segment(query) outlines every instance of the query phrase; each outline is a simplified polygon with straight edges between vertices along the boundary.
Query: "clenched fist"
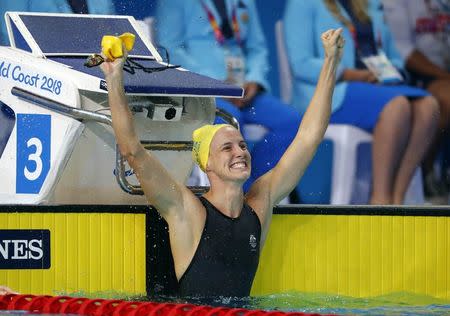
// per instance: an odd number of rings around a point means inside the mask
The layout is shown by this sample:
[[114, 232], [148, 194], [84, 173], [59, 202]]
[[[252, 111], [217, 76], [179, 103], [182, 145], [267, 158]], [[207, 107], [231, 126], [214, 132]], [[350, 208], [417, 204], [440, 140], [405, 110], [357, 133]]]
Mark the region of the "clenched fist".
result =
[[343, 49], [345, 42], [344, 38], [342, 36], [342, 27], [337, 29], [331, 29], [321, 34], [322, 43], [325, 51], [325, 56], [331, 58], [336, 58], [337, 60], [341, 60]]

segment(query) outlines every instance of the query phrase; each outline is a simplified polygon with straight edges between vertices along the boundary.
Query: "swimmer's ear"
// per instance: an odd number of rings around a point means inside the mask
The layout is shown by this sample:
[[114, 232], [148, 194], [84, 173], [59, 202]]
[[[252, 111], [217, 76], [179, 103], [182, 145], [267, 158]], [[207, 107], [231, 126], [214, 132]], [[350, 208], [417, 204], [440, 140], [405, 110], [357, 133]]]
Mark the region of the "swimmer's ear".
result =
[[204, 172], [206, 173], [210, 171], [211, 171], [209, 164], [210, 166], [210, 162], [209, 158], [206, 164], [205, 171]]
[[204, 172], [206, 173], [210, 171], [211, 171], [210, 163], [211, 159], [211, 153], [208, 154], [208, 159], [206, 163], [205, 170]]

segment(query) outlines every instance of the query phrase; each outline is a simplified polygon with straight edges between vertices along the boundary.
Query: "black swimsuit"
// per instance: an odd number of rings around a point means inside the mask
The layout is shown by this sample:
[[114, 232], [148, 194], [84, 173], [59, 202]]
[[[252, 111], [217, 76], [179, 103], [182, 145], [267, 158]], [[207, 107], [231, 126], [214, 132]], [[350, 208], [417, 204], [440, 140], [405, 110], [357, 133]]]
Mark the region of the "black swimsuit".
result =
[[231, 218], [223, 214], [202, 196], [200, 200], [206, 209], [206, 218], [205, 225], [199, 245], [189, 266], [179, 281], [179, 294], [184, 297], [209, 297], [213, 296], [242, 297], [249, 296], [253, 280], [258, 266], [260, 250], [261, 226], [258, 215], [245, 203], [238, 218]]

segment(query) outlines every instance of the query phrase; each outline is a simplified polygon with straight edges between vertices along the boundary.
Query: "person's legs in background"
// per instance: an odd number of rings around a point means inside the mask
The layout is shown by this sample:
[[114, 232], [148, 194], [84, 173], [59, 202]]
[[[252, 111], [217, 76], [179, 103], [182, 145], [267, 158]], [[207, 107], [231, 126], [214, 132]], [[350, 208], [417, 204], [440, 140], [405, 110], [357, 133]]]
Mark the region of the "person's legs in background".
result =
[[420, 166], [426, 153], [430, 147], [434, 140], [439, 118], [439, 107], [435, 97], [429, 96], [411, 100], [412, 120], [411, 130], [408, 143], [398, 169], [395, 180], [393, 194], [393, 204], [403, 204], [403, 200], [409, 185], [411, 179], [417, 166]]
[[[406, 86], [385, 86], [356, 82], [349, 85], [341, 108], [332, 114], [330, 123], [341, 124], [349, 124], [363, 129], [373, 134], [372, 153], [372, 184], [370, 204], [383, 204], [402, 203], [407, 188], [414, 172], [423, 159], [426, 150], [433, 137], [428, 134], [436, 128], [437, 108], [434, 98], [428, 97], [426, 91]], [[417, 100], [412, 103], [407, 97], [403, 96], [404, 93]], [[419, 120], [414, 116], [420, 116]]]
[[372, 180], [370, 198], [368, 202], [372, 204], [392, 204], [395, 178], [397, 170], [407, 145], [410, 133], [412, 116], [411, 106], [407, 98], [403, 96], [397, 91], [381, 85], [359, 82], [351, 82], [348, 86], [344, 100], [340, 108], [331, 115], [330, 123], [339, 124], [348, 124], [362, 129], [372, 134]]
[[[438, 128], [435, 139], [425, 157], [423, 165], [424, 173], [424, 183], [425, 193], [428, 198], [439, 197], [447, 193], [448, 189], [445, 182], [450, 179], [446, 179], [445, 168], [441, 169], [441, 175], [435, 174], [434, 165], [442, 146], [446, 145], [445, 141], [449, 134], [450, 120], [450, 80], [440, 79], [431, 81], [426, 88], [438, 101], [440, 108], [439, 121]], [[443, 153], [445, 153], [445, 149], [444, 147]], [[444, 161], [442, 165], [446, 165]]]
[[373, 131], [372, 156], [372, 174], [373, 180], [370, 204], [393, 204], [393, 192], [395, 175], [408, 142], [409, 135], [410, 135], [412, 115], [409, 101], [404, 97], [400, 96], [394, 98], [386, 104], [380, 115]]
[[407, 190], [415, 170], [420, 165], [427, 150], [433, 139], [434, 132], [437, 126], [438, 107], [434, 97], [428, 96], [410, 101], [404, 97], [397, 97], [391, 100], [383, 110], [374, 131], [373, 146], [373, 186], [370, 204], [402, 204]]

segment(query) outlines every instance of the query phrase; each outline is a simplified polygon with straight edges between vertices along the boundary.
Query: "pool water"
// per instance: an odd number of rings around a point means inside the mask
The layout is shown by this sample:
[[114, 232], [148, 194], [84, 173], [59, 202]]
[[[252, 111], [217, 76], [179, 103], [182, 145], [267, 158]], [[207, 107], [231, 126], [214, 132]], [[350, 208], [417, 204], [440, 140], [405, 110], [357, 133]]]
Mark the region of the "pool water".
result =
[[[405, 293], [396, 293], [383, 296], [367, 298], [357, 298], [342, 296], [314, 293], [288, 292], [262, 296], [243, 298], [227, 298], [223, 297], [203, 299], [195, 298], [184, 300], [168, 297], [151, 298], [152, 301], [166, 302], [206, 304], [215, 306], [238, 307], [250, 309], [276, 310], [288, 312], [299, 311], [297, 312], [328, 314], [349, 315], [384, 315], [388, 316], [407, 315], [450, 315], [450, 301], [443, 300], [427, 296]], [[87, 295], [92, 298], [125, 299], [140, 301], [149, 300], [141, 297], [126, 298], [122, 295], [113, 293], [98, 293], [95, 295]], [[17, 311], [0, 311], [0, 315], [23, 315], [27, 312]], [[81, 293], [70, 293], [71, 296], [86, 296]], [[54, 295], [63, 295], [61, 292]]]
[[396, 293], [384, 296], [368, 298], [357, 298], [342, 296], [313, 293], [306, 293], [292, 292], [265, 296], [252, 299], [253, 308], [270, 309], [275, 309], [283, 311], [296, 311], [312, 313], [348, 315], [387, 315], [391, 316], [398, 315], [450, 315], [450, 301], [441, 300], [426, 296], [422, 296], [405, 293]]
[[312, 293], [289, 292], [244, 299], [218, 298], [214, 299], [211, 305], [221, 305], [233, 307], [241, 307], [251, 309], [276, 310], [291, 312], [295, 311], [309, 313], [349, 315], [385, 315], [389, 316], [400, 315], [450, 315], [450, 301], [442, 300], [426, 296], [404, 293], [396, 293], [384, 296], [368, 298], [357, 298], [342, 296]]

